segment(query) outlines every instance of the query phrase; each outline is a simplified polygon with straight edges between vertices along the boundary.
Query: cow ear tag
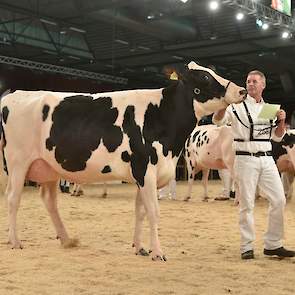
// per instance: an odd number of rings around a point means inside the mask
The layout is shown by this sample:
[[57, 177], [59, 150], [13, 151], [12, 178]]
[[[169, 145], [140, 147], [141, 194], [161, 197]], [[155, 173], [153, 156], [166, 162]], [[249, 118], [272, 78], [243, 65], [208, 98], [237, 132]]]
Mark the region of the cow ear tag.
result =
[[170, 76], [170, 80], [178, 80], [178, 76], [176, 72], [173, 72]]

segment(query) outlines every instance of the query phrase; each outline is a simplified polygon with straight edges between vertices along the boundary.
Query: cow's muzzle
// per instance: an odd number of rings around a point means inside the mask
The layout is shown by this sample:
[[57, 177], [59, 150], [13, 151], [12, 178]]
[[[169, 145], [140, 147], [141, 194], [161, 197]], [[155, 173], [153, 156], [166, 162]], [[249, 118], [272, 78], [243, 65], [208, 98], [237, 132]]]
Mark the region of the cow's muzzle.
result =
[[248, 93], [246, 89], [242, 89], [244, 90], [240, 90], [239, 93], [242, 97], [243, 95], [243, 100], [245, 100], [247, 96]]

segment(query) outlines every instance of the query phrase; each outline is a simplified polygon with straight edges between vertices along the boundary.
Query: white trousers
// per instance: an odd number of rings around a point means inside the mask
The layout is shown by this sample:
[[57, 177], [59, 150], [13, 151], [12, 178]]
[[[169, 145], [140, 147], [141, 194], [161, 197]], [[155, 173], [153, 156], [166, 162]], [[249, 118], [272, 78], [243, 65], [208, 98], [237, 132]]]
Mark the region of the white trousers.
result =
[[265, 249], [274, 249], [282, 246], [282, 240], [284, 232], [284, 209], [286, 202], [283, 188], [277, 168], [273, 159], [271, 156], [256, 157], [252, 156], [237, 155], [235, 159], [235, 170], [238, 183], [239, 195], [239, 211], [240, 213], [239, 220], [241, 239], [241, 253], [253, 249], [253, 243], [255, 239], [254, 216], [253, 214], [255, 202], [255, 195], [257, 184], [265, 194], [268, 201], [269, 201], [268, 220], [268, 225], [267, 230], [264, 235], [264, 245]]

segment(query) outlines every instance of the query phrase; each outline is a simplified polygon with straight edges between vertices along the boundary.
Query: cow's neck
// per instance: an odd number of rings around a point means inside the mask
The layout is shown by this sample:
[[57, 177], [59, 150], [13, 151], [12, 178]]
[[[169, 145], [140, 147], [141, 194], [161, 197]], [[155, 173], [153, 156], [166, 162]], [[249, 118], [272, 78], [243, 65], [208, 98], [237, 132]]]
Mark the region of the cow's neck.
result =
[[194, 112], [193, 103], [193, 98], [189, 90], [188, 92], [186, 88], [182, 81], [179, 81], [173, 85], [163, 89], [163, 99], [160, 106], [161, 116], [163, 119], [164, 127], [167, 132], [167, 137], [161, 139], [164, 143], [163, 148], [164, 153], [168, 151], [172, 151], [172, 157], [179, 157], [180, 155], [186, 140], [194, 128], [197, 122]]

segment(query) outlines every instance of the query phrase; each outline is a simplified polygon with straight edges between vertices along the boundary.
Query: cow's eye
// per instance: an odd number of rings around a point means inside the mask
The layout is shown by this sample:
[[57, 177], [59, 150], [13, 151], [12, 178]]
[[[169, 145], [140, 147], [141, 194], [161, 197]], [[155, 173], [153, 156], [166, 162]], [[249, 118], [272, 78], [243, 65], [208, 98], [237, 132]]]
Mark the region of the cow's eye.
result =
[[208, 75], [204, 75], [203, 78], [204, 81], [208, 82], [209, 80], [209, 76]]

